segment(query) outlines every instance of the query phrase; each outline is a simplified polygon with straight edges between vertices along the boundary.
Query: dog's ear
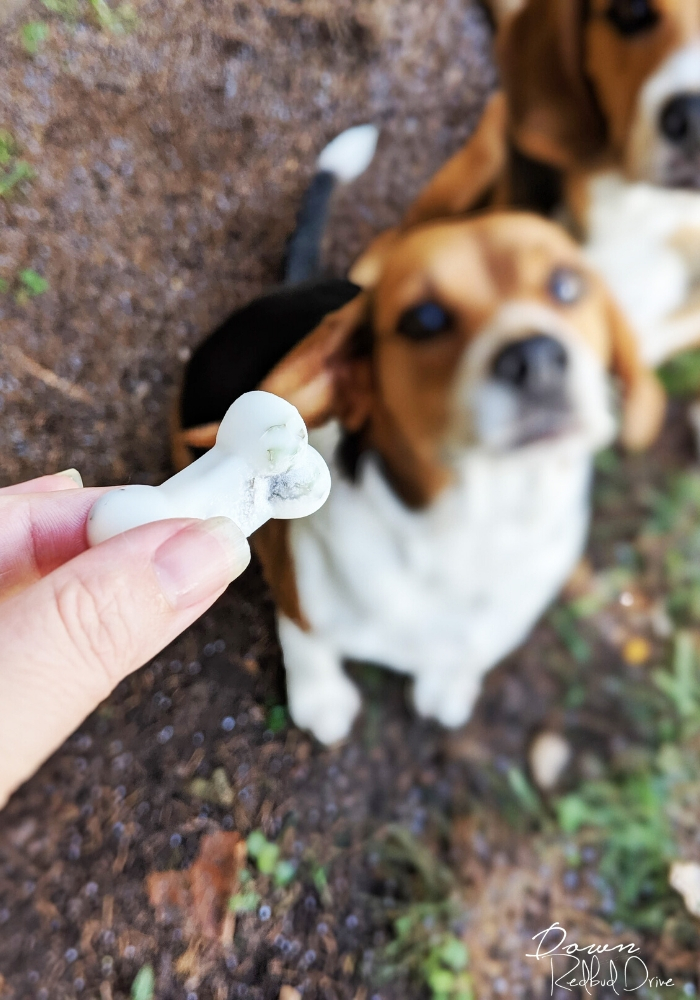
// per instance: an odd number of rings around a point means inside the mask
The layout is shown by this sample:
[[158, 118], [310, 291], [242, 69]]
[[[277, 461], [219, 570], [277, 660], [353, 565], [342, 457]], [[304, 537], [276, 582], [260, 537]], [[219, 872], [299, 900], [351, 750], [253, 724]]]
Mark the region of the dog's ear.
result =
[[509, 106], [512, 135], [516, 146], [526, 155], [563, 169], [591, 161], [604, 150], [606, 143], [606, 127], [585, 72], [586, 0], [529, 0], [522, 8], [504, 19], [498, 31], [496, 47]]
[[260, 389], [279, 395], [296, 406], [308, 428], [318, 427], [334, 417], [350, 432], [361, 429], [369, 415], [372, 402], [371, 334], [369, 314], [370, 301], [368, 292], [362, 292], [340, 309], [330, 314], [276, 366], [260, 385]]
[[654, 372], [645, 365], [641, 357], [637, 340], [621, 310], [608, 293], [607, 305], [611, 350], [611, 367], [622, 383], [624, 392], [620, 437], [624, 447], [634, 451], [643, 450], [652, 444], [658, 436], [665, 416], [666, 404], [665, 392]]
[[401, 229], [397, 226], [380, 233], [355, 262], [348, 273], [349, 280], [363, 288], [371, 288], [376, 285], [382, 272], [385, 261], [401, 233]]
[[475, 131], [462, 148], [447, 161], [422, 190], [408, 209], [401, 223], [402, 229], [422, 222], [461, 215], [479, 203], [500, 178], [505, 168], [507, 156], [507, 112], [505, 96], [500, 90], [490, 97]]

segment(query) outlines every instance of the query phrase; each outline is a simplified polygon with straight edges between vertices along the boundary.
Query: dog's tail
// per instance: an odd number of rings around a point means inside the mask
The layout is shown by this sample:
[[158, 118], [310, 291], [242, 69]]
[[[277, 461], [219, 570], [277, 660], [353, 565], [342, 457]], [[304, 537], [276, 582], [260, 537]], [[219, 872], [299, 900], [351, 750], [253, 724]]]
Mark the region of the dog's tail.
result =
[[378, 129], [374, 125], [366, 124], [349, 128], [334, 138], [323, 150], [317, 160], [315, 174], [304, 195], [297, 219], [296, 227], [288, 243], [285, 259], [284, 280], [285, 285], [293, 285], [318, 277], [321, 244], [325, 228], [331, 195], [336, 183], [348, 183], [360, 176], [367, 168], [373, 159], [378, 137]]

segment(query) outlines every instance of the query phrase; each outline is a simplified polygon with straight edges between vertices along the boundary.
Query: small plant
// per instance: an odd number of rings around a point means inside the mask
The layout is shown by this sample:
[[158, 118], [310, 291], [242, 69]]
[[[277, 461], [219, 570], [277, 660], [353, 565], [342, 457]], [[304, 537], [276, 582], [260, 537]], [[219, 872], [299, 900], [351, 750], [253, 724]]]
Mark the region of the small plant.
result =
[[26, 305], [29, 300], [44, 294], [49, 288], [49, 282], [32, 269], [24, 269], [18, 273], [17, 277], [20, 286], [15, 295], [16, 302], [20, 305]]
[[127, 3], [123, 3], [116, 8], [111, 8], [105, 0], [89, 0], [90, 7], [94, 18], [101, 29], [112, 33], [124, 33], [134, 28], [137, 21], [136, 13], [131, 5]]
[[278, 845], [267, 840], [261, 830], [252, 832], [247, 839], [247, 846], [248, 854], [254, 861], [259, 872], [264, 875], [272, 876], [277, 886], [285, 886], [292, 881], [296, 873], [296, 868], [293, 862], [280, 859], [280, 849]]
[[230, 898], [228, 905], [228, 909], [232, 912], [238, 914], [252, 912], [256, 910], [260, 902], [261, 897], [255, 890], [237, 893]]
[[429, 989], [432, 1000], [473, 1000], [474, 994], [468, 970], [468, 953], [465, 945], [450, 928], [450, 920], [454, 915], [453, 908], [450, 903], [432, 904], [411, 904], [393, 923], [394, 939], [382, 950], [378, 964], [378, 978], [382, 983], [393, 981], [402, 974], [423, 983]]
[[43, 6], [48, 10], [58, 15], [66, 21], [74, 21], [78, 19], [80, 12], [80, 8], [77, 0], [42, 0]]
[[599, 873], [611, 891], [615, 906], [614, 916], [627, 926], [650, 931], [660, 931], [666, 918], [678, 905], [668, 884], [668, 867], [675, 854], [675, 845], [666, 811], [670, 783], [656, 767], [652, 773], [634, 773], [617, 779], [584, 782], [577, 791], [564, 796], [557, 801], [556, 810], [561, 830], [567, 834], [578, 834], [580, 842], [596, 846], [600, 853]]
[[266, 723], [267, 729], [274, 733], [279, 732], [285, 728], [287, 724], [287, 708], [283, 705], [274, 705], [268, 710]]
[[34, 172], [30, 164], [23, 160], [17, 158], [18, 151], [16, 142], [9, 131], [0, 128], [0, 197], [5, 198], [9, 197], [22, 182], [33, 180]]
[[580, 633], [577, 617], [570, 608], [563, 606], [557, 606], [550, 614], [549, 619], [552, 626], [569, 653], [577, 663], [582, 664], [589, 662], [592, 654], [590, 644]]
[[154, 971], [151, 965], [145, 964], [138, 972], [132, 984], [131, 991], [131, 1000], [153, 1000], [155, 988], [155, 976]]
[[689, 631], [681, 630], [676, 633], [674, 645], [671, 671], [665, 670], [656, 670], [653, 674], [654, 683], [672, 703], [681, 721], [682, 733], [683, 738], [690, 738], [700, 730], [700, 672], [698, 668], [698, 654], [695, 636]]
[[658, 371], [659, 376], [668, 394], [675, 397], [685, 398], [694, 397], [700, 389], [700, 350], [695, 349], [681, 354], [666, 362]]
[[24, 25], [21, 30], [21, 35], [22, 43], [27, 53], [32, 56], [36, 55], [39, 50], [47, 40], [50, 33], [49, 27], [44, 21], [34, 21]]

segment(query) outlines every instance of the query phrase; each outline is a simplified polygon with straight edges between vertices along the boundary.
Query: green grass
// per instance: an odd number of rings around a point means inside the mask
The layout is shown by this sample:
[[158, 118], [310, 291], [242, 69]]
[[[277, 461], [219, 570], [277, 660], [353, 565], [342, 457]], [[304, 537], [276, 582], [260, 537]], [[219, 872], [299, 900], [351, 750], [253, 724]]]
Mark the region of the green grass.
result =
[[88, 0], [93, 17], [99, 27], [103, 30], [111, 33], [120, 34], [132, 30], [137, 25], [137, 16], [132, 6], [125, 2], [115, 8], [110, 7], [105, 0]]
[[22, 183], [33, 179], [35, 175], [33, 170], [29, 163], [18, 157], [18, 146], [13, 136], [8, 130], [0, 129], [0, 197], [5, 198], [11, 197]]
[[112, 6], [105, 0], [41, 0], [45, 9], [56, 15], [66, 24], [71, 25], [81, 21], [91, 23], [100, 30], [113, 34], [123, 34], [134, 30], [138, 24], [138, 18], [134, 8], [129, 2], [123, 2], [116, 6]]
[[56, 14], [63, 19], [70, 22], [75, 21], [80, 17], [80, 6], [77, 0], [41, 0], [44, 7], [49, 11]]
[[50, 32], [49, 25], [42, 21], [34, 21], [26, 24], [22, 27], [20, 32], [23, 46], [27, 53], [34, 56], [49, 38]]
[[700, 350], [695, 349], [679, 355], [669, 360], [658, 370], [658, 374], [668, 394], [678, 398], [688, 398], [696, 396], [700, 390]]
[[675, 855], [675, 845], [670, 824], [665, 810], [669, 792], [669, 781], [656, 771], [650, 774], [638, 773], [624, 776], [618, 779], [585, 782], [576, 791], [562, 797], [556, 803], [555, 807], [561, 830], [566, 834], [579, 834], [581, 844], [595, 846], [600, 852], [599, 873], [611, 891], [614, 902], [613, 918], [622, 921], [626, 926], [642, 930], [660, 932], [668, 916], [678, 908], [678, 898], [668, 885], [668, 866]]
[[393, 940], [381, 950], [377, 962], [377, 980], [381, 985], [404, 977], [428, 988], [432, 1000], [473, 1000], [474, 994], [468, 967], [468, 953], [465, 945], [450, 928], [455, 915], [454, 905], [446, 903], [414, 903], [404, 908], [392, 924]]

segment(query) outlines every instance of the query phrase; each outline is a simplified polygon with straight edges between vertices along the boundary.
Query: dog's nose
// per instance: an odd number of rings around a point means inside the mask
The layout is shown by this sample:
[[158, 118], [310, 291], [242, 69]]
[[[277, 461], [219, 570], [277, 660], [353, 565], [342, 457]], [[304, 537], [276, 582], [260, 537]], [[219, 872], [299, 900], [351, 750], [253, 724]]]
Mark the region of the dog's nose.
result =
[[567, 352], [560, 342], [547, 334], [534, 333], [505, 346], [495, 357], [492, 367], [492, 374], [495, 379], [533, 395], [545, 395], [562, 388], [567, 366]]
[[675, 145], [695, 149], [700, 149], [700, 93], [683, 93], [672, 98], [664, 106], [661, 112], [660, 123], [661, 130], [666, 139]]

